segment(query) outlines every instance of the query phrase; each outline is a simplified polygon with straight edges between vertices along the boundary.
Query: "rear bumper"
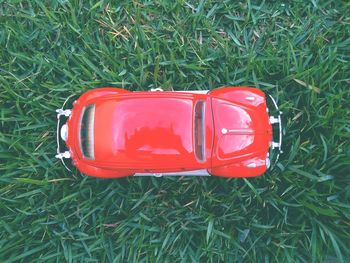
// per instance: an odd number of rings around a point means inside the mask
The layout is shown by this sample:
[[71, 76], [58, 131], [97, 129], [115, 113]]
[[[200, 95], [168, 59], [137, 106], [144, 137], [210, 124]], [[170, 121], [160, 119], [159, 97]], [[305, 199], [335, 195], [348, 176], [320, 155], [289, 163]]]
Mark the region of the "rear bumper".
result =
[[61, 108], [56, 110], [57, 116], [56, 140], [57, 144], [56, 155], [54, 156], [58, 159], [60, 159], [64, 166], [68, 171], [72, 171], [67, 167], [65, 160], [66, 159], [70, 159], [72, 154], [68, 151], [61, 152], [61, 146], [60, 144], [61, 140], [66, 141], [68, 136], [68, 128], [67, 124], [65, 124], [61, 126], [61, 122], [62, 118], [66, 117], [70, 117], [70, 116], [72, 112], [70, 109], [64, 109], [65, 106], [68, 101], [72, 96], [71, 96], [66, 99]]

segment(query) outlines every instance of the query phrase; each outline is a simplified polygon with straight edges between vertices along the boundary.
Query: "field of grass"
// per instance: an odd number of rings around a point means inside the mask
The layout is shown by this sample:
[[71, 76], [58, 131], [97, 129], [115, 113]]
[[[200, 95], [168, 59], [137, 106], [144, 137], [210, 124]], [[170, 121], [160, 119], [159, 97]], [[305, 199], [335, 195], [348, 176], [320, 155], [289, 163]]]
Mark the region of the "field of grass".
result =
[[[0, 262], [262, 262], [350, 262], [350, 3], [346, 1], [185, 1], [114, 1], [61, 1], [0, 1]], [[70, 94], [78, 94], [95, 87], [112, 86], [141, 91], [162, 86], [165, 90], [210, 89], [227, 85], [248, 85], [258, 87], [276, 97], [284, 113], [285, 135], [284, 153], [275, 169], [261, 177], [249, 179], [199, 178], [132, 178], [109, 180], [89, 178], [76, 171], [69, 173], [54, 157], [56, 149], [55, 134], [56, 116], [54, 112]]]

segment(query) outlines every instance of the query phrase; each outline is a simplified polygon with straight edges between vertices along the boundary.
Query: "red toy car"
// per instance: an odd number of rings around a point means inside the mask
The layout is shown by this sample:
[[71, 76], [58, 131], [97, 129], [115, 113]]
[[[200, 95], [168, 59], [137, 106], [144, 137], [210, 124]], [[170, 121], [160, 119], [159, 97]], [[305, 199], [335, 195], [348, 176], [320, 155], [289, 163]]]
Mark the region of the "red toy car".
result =
[[[251, 177], [263, 174], [270, 165], [270, 149], [277, 148], [281, 152], [282, 137], [281, 130], [281, 112], [277, 112], [277, 117], [269, 117], [265, 94], [256, 88], [242, 87], [223, 87], [211, 91], [151, 92], [132, 92], [118, 88], [101, 88], [90, 90], [74, 101], [72, 110], [59, 109], [57, 113], [58, 120], [57, 133], [58, 148], [56, 157], [62, 160], [71, 158], [73, 164], [84, 174], [97, 177], [112, 178], [136, 175], [152, 175], [156, 176], [175, 175], [208, 175], [228, 177]], [[273, 133], [272, 124], [279, 124], [279, 142], [273, 142]], [[61, 153], [60, 139], [65, 141], [67, 150]], [[60, 119], [68, 116], [67, 122], [61, 128]], [[277, 103], [271, 98], [274, 105], [278, 111]]]

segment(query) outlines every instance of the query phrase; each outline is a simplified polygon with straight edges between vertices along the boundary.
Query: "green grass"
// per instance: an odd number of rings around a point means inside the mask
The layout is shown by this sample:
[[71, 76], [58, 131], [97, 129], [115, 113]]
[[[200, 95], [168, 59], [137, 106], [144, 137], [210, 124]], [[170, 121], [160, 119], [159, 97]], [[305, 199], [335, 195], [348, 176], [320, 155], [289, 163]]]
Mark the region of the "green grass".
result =
[[[196, 1], [116, 2], [62, 1], [44, 4], [40, 1], [0, 1], [0, 242], [0, 261], [11, 262], [252, 262], [350, 262], [350, 5], [348, 1], [222, 1]], [[55, 135], [55, 111], [71, 93], [80, 94], [94, 87], [108, 86], [123, 87], [130, 90], [146, 90], [157, 87], [179, 90], [194, 89], [212, 89], [226, 85], [249, 85], [258, 87], [275, 96], [284, 112], [285, 132], [284, 152], [276, 169], [259, 178], [247, 179], [200, 178], [130, 178], [114, 180], [104, 180], [85, 177], [78, 172], [68, 173], [54, 157], [56, 148]]]

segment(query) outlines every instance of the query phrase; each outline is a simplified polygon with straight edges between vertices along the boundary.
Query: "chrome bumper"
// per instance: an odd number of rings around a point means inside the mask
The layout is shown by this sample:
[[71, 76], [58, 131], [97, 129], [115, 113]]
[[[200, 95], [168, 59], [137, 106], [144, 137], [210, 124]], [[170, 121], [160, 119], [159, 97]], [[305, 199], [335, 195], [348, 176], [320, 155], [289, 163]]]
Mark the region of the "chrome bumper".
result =
[[279, 158], [280, 154], [282, 154], [283, 153], [282, 148], [282, 128], [283, 130], [282, 123], [282, 118], [281, 120], [282, 111], [280, 111], [278, 106], [274, 98], [270, 95], [268, 95], [273, 103], [273, 104], [275, 108], [278, 113], [277, 116], [271, 116], [270, 115], [269, 120], [272, 126], [273, 125], [278, 124], [278, 142], [272, 141], [271, 145], [271, 149], [273, 150], [277, 149], [278, 150], [276, 159], [274, 162], [274, 164], [276, 164]]
[[67, 159], [71, 158], [71, 155], [69, 151], [60, 152], [60, 139], [65, 140], [67, 139], [68, 126], [65, 123], [60, 130], [60, 124], [61, 118], [62, 116], [67, 117], [71, 116], [72, 111], [69, 109], [64, 109], [65, 106], [68, 101], [73, 95], [67, 98], [63, 104], [61, 108], [56, 110], [57, 116], [56, 140], [57, 144], [57, 148], [55, 158], [60, 159], [64, 166], [68, 171], [72, 171], [66, 166], [65, 159]]

